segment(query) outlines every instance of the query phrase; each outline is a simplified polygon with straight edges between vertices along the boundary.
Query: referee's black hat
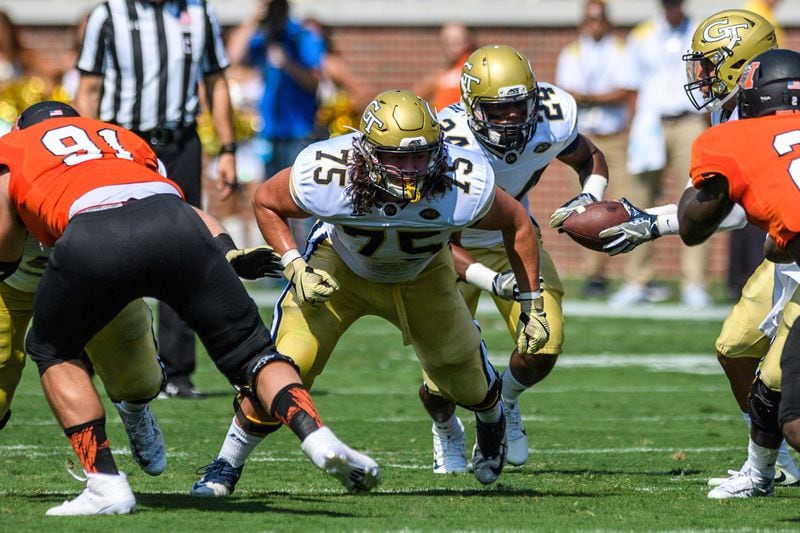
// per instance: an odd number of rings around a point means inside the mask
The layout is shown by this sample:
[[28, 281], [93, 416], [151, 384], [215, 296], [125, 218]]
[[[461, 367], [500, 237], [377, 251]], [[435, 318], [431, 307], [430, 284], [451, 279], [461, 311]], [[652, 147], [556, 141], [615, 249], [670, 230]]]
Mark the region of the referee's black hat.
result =
[[51, 118], [70, 117], [80, 117], [79, 113], [72, 107], [66, 103], [55, 101], [43, 101], [32, 105], [25, 109], [18, 117], [15, 124], [15, 129], [20, 130]]

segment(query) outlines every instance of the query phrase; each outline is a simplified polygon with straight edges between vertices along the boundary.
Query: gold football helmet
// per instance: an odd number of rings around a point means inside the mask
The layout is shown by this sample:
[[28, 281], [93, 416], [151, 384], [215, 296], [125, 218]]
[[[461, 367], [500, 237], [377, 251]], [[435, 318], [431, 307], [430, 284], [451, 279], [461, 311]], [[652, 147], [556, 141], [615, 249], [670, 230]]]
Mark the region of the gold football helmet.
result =
[[364, 158], [370, 178], [376, 187], [401, 200], [417, 202], [426, 194], [429, 177], [434, 177], [444, 171], [446, 157], [440, 126], [434, 112], [428, 103], [407, 90], [391, 90], [379, 94], [367, 106], [361, 117], [359, 130], [363, 136], [353, 144]]
[[707, 106], [712, 110], [717, 109], [730, 99], [738, 90], [737, 85], [746, 63], [758, 54], [776, 47], [776, 36], [774, 26], [761, 16], [746, 10], [733, 9], [719, 12], [705, 19], [694, 32], [690, 51], [682, 57], [686, 64], [688, 83], [684, 85], [686, 93], [696, 109], [700, 110]]
[[462, 69], [461, 78], [461, 92], [470, 127], [478, 139], [495, 153], [522, 150], [534, 133], [538, 117], [538, 86], [530, 62], [522, 54], [512, 47], [503, 45], [491, 45], [479, 48], [468, 57]]

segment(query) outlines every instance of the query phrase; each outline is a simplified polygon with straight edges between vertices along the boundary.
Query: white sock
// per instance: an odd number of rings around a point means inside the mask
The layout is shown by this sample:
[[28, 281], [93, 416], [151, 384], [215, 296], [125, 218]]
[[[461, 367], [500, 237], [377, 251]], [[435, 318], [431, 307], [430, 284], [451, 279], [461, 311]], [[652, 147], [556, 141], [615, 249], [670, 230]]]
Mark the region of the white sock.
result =
[[751, 418], [748, 412], [742, 412], [742, 416], [749, 429], [752, 425]]
[[129, 413], [133, 413], [140, 412], [149, 404], [145, 403], [134, 403], [128, 402], [123, 400], [117, 404], [124, 410]]
[[748, 455], [747, 464], [762, 477], [769, 479], [773, 478], [775, 473], [775, 464], [778, 454], [778, 449], [765, 448], [757, 444], [750, 438], [748, 448]]
[[476, 412], [476, 416], [481, 422], [488, 423], [495, 423], [499, 421], [501, 417], [503, 411], [502, 402], [498, 402], [493, 408], [487, 411]]
[[504, 402], [511, 405], [515, 404], [520, 396], [528, 387], [522, 384], [512, 376], [510, 367], [507, 367], [502, 376], [502, 397]]
[[438, 422], [434, 421], [434, 425], [439, 432], [449, 435], [459, 430], [456, 413], [454, 412], [450, 418], [444, 422]]
[[256, 436], [248, 433], [236, 423], [236, 419], [234, 416], [220, 451], [218, 457], [225, 460], [235, 468], [237, 468], [244, 464], [249, 456], [255, 448], [263, 439], [263, 437]]
[[786, 441], [784, 440], [786, 439], [782, 440], [779, 449], [779, 455], [787, 455], [791, 456]]

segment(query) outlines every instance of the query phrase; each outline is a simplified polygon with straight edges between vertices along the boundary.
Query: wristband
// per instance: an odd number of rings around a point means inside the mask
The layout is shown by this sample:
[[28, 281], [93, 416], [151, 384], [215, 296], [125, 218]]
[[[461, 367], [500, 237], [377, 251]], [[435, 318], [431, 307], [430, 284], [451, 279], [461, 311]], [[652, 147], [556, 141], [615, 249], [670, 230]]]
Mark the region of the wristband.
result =
[[284, 268], [288, 266], [291, 262], [298, 258], [302, 257], [300, 253], [299, 253], [297, 249], [290, 249], [282, 255], [280, 260], [281, 264]]
[[225, 233], [221, 233], [214, 238], [215, 242], [222, 252], [223, 254], [227, 254], [228, 252], [237, 248], [234, 242], [229, 234]]
[[219, 153], [220, 155], [228, 153], [231, 154], [235, 154], [237, 149], [237, 144], [234, 142], [230, 142], [232, 143], [227, 143], [222, 145], [220, 150]]
[[678, 216], [677, 213], [671, 213], [667, 214], [659, 214], [656, 218], [656, 227], [659, 233], [659, 236], [668, 235], [673, 235], [678, 234], [679, 228]]
[[608, 183], [608, 178], [598, 174], [592, 174], [586, 178], [582, 189], [582, 193], [590, 194], [598, 201], [602, 200]]
[[542, 297], [541, 290], [536, 290], [536, 291], [520, 293], [518, 294], [516, 299], [519, 301], [528, 300], [534, 300]]
[[492, 293], [493, 280], [497, 273], [493, 270], [478, 262], [469, 265], [465, 271], [465, 278], [466, 282], [483, 290]]

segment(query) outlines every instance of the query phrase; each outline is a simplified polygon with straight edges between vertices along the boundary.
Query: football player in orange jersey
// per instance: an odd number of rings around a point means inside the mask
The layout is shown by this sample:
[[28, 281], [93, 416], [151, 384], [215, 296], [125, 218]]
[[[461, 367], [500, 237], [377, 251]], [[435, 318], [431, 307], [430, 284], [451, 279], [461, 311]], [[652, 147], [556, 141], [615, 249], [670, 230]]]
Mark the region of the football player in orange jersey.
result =
[[[124, 514], [135, 510], [135, 499], [125, 475], [117, 470], [106, 435], [104, 409], [87, 373], [75, 359], [91, 337], [130, 302], [147, 295], [167, 302], [199, 335], [216, 365], [232, 384], [295, 433], [312, 462], [352, 489], [369, 490], [381, 480], [376, 462], [344, 445], [321, 421], [292, 361], [278, 353], [252, 299], [247, 294], [226, 256], [239, 253], [217, 220], [183, 202], [181, 189], [158, 172], [158, 159], [144, 140], [121, 127], [82, 117], [70, 106], [56, 102], [40, 102], [22, 112], [13, 131], [0, 139], [0, 281], [13, 273], [19, 263], [27, 233], [53, 249], [35, 295], [33, 324], [26, 340], [26, 350], [37, 365], [46, 397], [86, 472], [87, 487], [77, 498], [48, 510], [48, 515]], [[278, 259], [271, 254], [265, 264], [270, 272], [277, 271]], [[127, 362], [116, 354], [120, 366]]]
[[[770, 260], [785, 263], [794, 261], [800, 266], [800, 213], [797, 208], [800, 203], [800, 69], [800, 53], [788, 50], [774, 49], [758, 55], [748, 64], [740, 79], [739, 112], [743, 120], [712, 127], [694, 141], [691, 174], [695, 188], [685, 193], [678, 210], [679, 231], [684, 244], [693, 245], [707, 240], [736, 203], [744, 209], [749, 220], [770, 234], [765, 250]], [[747, 460], [741, 469], [709, 493], [709, 498], [722, 499], [773, 495], [774, 475], [779, 446], [783, 437], [797, 450], [800, 445], [800, 322], [800, 293], [795, 289], [787, 302], [777, 302], [783, 309], [775, 339], [760, 366], [760, 370], [750, 390], [749, 412], [752, 422]]]

